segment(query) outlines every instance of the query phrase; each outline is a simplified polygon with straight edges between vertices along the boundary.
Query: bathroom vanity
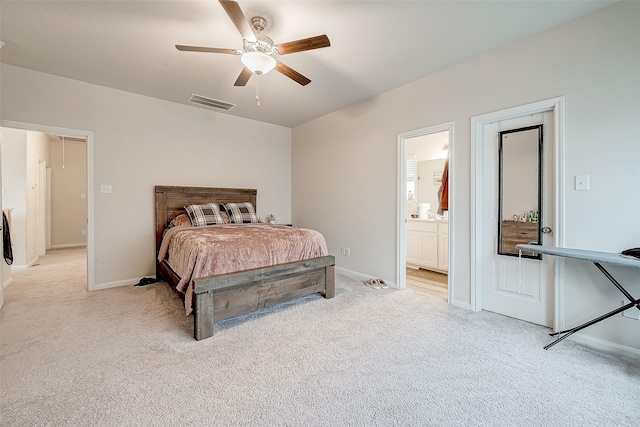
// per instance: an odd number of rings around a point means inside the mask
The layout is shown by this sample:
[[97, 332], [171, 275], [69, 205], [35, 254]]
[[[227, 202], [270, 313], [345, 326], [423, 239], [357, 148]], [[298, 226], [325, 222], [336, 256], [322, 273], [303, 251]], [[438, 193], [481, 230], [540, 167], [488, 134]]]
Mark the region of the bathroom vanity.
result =
[[436, 271], [444, 273], [448, 272], [449, 245], [448, 236], [448, 221], [444, 220], [408, 218], [405, 225], [406, 237], [406, 261], [407, 267], [414, 268], [422, 268]]

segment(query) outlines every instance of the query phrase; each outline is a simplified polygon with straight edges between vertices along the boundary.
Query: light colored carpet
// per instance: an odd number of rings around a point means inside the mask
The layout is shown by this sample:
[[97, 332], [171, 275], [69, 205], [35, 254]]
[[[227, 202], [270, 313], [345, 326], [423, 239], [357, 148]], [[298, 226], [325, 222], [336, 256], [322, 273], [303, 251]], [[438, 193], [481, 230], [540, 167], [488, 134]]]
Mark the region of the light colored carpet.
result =
[[197, 343], [191, 336], [192, 317], [184, 317], [181, 302], [163, 282], [145, 287], [124, 287], [86, 293], [83, 258], [56, 265], [45, 262], [19, 276], [5, 294], [5, 306], [0, 313], [0, 424], [8, 426], [92, 426], [210, 425], [391, 426], [395, 425], [468, 426], [637, 426], [640, 390], [640, 361], [607, 354], [567, 341], [546, 352], [541, 347], [550, 341], [545, 328], [486, 312], [474, 313], [447, 305], [435, 297], [412, 290], [374, 290], [347, 276], [337, 276], [337, 296], [330, 300], [314, 296], [218, 323], [215, 337]]

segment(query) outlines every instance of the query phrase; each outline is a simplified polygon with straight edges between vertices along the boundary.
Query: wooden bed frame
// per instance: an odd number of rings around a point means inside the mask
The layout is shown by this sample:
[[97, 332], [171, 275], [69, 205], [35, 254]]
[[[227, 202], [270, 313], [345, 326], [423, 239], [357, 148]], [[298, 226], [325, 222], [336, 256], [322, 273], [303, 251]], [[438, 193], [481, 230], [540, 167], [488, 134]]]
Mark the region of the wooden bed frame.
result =
[[[220, 320], [319, 292], [327, 299], [335, 297], [335, 256], [329, 255], [321, 257], [232, 273], [194, 279], [193, 313], [194, 317], [194, 336], [197, 341], [213, 336], [214, 332], [214, 321]], [[257, 189], [247, 189], [166, 186], [155, 186], [156, 214], [156, 258], [160, 248], [163, 232], [171, 220], [180, 214], [185, 213], [183, 206], [213, 202], [220, 204], [235, 202], [250, 202], [256, 207]], [[180, 279], [172, 269], [164, 262], [156, 261], [156, 275], [158, 279], [164, 278], [174, 290]], [[184, 294], [176, 291], [183, 299]]]

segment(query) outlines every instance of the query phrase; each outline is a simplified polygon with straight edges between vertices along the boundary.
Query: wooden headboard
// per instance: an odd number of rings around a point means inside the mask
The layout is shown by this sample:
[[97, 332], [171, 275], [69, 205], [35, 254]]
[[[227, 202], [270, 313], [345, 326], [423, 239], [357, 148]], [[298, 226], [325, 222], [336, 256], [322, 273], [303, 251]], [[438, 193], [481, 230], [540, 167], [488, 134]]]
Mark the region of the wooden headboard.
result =
[[216, 188], [202, 187], [161, 186], [155, 186], [156, 220], [156, 254], [157, 254], [161, 243], [162, 235], [166, 227], [172, 219], [181, 214], [186, 213], [183, 206], [192, 204], [215, 203], [219, 204], [239, 202], [251, 202], [256, 210], [257, 194], [257, 189]]

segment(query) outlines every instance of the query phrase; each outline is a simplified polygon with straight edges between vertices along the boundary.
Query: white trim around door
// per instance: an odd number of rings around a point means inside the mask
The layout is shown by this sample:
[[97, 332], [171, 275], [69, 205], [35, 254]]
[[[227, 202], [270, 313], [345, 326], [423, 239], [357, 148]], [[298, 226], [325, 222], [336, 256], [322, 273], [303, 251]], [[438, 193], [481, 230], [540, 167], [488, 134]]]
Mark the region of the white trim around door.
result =
[[86, 159], [87, 165], [87, 237], [87, 290], [95, 290], [94, 255], [94, 178], [93, 180], [94, 168], [93, 158], [94, 154], [94, 137], [93, 132], [52, 126], [34, 124], [5, 120], [0, 120], [0, 127], [13, 128], [27, 131], [31, 131], [55, 134], [62, 134], [82, 138], [86, 138], [87, 148], [87, 155]]
[[[553, 241], [554, 246], [564, 246], [564, 202], [565, 198], [564, 147], [564, 97], [558, 97], [529, 104], [477, 116], [471, 118], [471, 210], [471, 310], [476, 311], [482, 311], [482, 266], [480, 262], [480, 251], [484, 244], [481, 232], [481, 213], [478, 208], [479, 197], [484, 183], [484, 176], [482, 166], [482, 153], [489, 141], [484, 140], [484, 126], [496, 122], [548, 111], [552, 112], [554, 125], [553, 136], [555, 140], [554, 149], [554, 166], [553, 170], [555, 205], [553, 214], [555, 227]], [[564, 322], [564, 264], [562, 260], [558, 260], [555, 264], [554, 283], [554, 317], [553, 324], [555, 330], [562, 329]]]
[[[397, 231], [396, 276], [397, 289], [406, 289], [406, 240], [405, 229], [406, 205], [404, 196], [406, 192], [406, 140], [421, 136], [445, 131], [449, 131], [449, 162], [448, 167], [449, 183], [448, 187], [449, 191], [449, 242], [455, 241], [455, 208], [452, 202], [454, 198], [455, 180], [450, 178], [454, 176], [455, 167], [454, 162], [454, 122], [450, 122], [442, 124], [423, 128], [398, 134], [397, 141]], [[456, 303], [453, 298], [454, 292], [455, 262], [453, 245], [449, 243], [448, 292], [448, 303], [469, 309], [469, 305], [463, 302]]]

